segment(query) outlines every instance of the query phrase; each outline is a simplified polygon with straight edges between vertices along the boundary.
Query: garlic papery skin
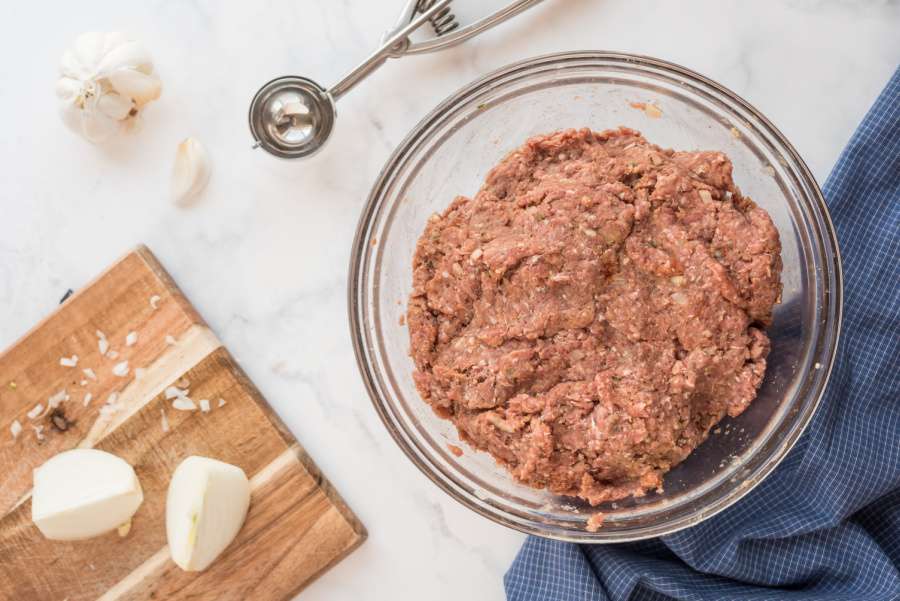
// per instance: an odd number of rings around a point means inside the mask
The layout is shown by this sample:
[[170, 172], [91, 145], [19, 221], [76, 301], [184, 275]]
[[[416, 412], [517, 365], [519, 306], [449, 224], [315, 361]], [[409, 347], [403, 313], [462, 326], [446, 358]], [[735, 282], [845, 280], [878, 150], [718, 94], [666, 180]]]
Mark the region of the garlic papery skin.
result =
[[208, 154], [205, 148], [196, 138], [188, 137], [179, 144], [176, 153], [172, 174], [171, 191], [174, 202], [178, 205], [186, 206], [196, 199], [206, 186], [210, 178], [211, 168]]
[[60, 101], [63, 120], [72, 130], [94, 143], [103, 142], [119, 131], [134, 124], [139, 117], [141, 109], [149, 102], [158, 98], [161, 93], [161, 83], [155, 72], [151, 58], [141, 44], [118, 32], [106, 33], [90, 32], [78, 36], [72, 48], [64, 53], [60, 65], [61, 76], [57, 83], [56, 92]]
[[192, 456], [187, 458], [176, 468], [169, 485], [166, 506], [166, 527], [169, 550], [173, 561], [185, 571], [201, 571], [207, 568], [231, 543], [244, 523], [250, 503], [250, 484], [243, 470], [233, 465], [205, 457]]
[[55, 455], [33, 471], [34, 485], [32, 495], [32, 520], [46, 538], [54, 540], [77, 540], [97, 536], [116, 529], [122, 524], [129, 521], [143, 501], [142, 489], [132, 466], [119, 457], [103, 451], [92, 449], [73, 449]]

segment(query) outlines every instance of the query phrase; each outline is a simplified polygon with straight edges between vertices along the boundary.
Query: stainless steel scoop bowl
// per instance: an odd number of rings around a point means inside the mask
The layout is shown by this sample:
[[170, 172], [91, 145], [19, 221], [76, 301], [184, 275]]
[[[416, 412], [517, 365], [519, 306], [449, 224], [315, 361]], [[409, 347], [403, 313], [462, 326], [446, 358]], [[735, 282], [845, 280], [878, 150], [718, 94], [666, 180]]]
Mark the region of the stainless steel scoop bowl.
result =
[[[250, 105], [249, 122], [255, 148], [261, 148], [279, 158], [301, 158], [309, 156], [321, 149], [331, 134], [336, 117], [336, 101], [356, 84], [391, 58], [439, 50], [458, 44], [498, 24], [542, 0], [516, 0], [500, 10], [464, 28], [447, 27], [448, 7], [452, 0], [408, 0], [395, 28], [386, 34], [380, 47], [358, 66], [328, 90], [309, 78], [298, 76], [284, 76], [269, 81], [255, 95]], [[431, 41], [412, 44], [409, 38], [410, 34], [429, 21], [439, 36]]]

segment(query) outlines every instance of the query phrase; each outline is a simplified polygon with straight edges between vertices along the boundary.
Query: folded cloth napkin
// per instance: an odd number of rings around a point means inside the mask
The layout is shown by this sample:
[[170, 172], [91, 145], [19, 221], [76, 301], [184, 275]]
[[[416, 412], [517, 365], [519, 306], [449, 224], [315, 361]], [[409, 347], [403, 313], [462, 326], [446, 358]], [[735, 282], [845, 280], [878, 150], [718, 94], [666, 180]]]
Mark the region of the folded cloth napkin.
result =
[[900, 72], [899, 68], [844, 150], [824, 189], [842, 252], [845, 281], [844, 321], [837, 359], [826, 393], [809, 427], [781, 465], [771, 475], [734, 506], [692, 528], [665, 537], [634, 543], [610, 545], [573, 545], [530, 536], [504, 579], [509, 601], [742, 600], [900, 600], [900, 300]]

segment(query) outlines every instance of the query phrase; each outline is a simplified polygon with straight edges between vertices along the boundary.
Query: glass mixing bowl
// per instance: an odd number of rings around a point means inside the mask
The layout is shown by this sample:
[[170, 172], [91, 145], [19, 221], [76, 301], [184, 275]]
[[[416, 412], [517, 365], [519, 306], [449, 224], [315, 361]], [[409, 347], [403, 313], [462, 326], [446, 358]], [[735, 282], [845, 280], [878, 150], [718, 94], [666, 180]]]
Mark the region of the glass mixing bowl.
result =
[[[770, 473], [797, 440], [815, 410], [828, 379], [838, 339], [841, 313], [841, 268], [834, 230], [820, 191], [806, 165], [783, 135], [760, 113], [735, 94], [703, 76], [676, 65], [651, 58], [604, 52], [575, 52], [538, 57], [497, 70], [452, 95], [420, 122], [393, 153], [372, 189], [357, 230], [351, 261], [348, 304], [357, 361], [372, 401], [392, 436], [417, 467], [442, 489], [469, 508], [497, 522], [528, 533], [576, 542], [619, 542], [666, 534], [694, 524], [732, 505]], [[413, 382], [407, 329], [401, 323], [412, 281], [411, 265], [415, 245], [429, 216], [444, 209], [456, 195], [474, 196], [490, 168], [530, 136], [567, 128], [608, 129], [622, 125], [632, 127], [663, 148], [723, 150], [733, 161], [735, 182], [772, 216], [783, 244], [783, 300], [775, 309], [768, 369], [757, 399], [739, 418], [724, 420], [707, 441], [665, 476], [664, 492], [591, 507], [585, 502], [520, 485], [488, 455], [461, 443], [452, 422], [438, 418], [419, 396]], [[587, 533], [585, 520], [598, 510], [607, 514], [601, 530]], [[459, 458], [450, 451], [449, 443], [464, 449]], [[641, 109], [641, 103], [651, 104], [663, 113]]]

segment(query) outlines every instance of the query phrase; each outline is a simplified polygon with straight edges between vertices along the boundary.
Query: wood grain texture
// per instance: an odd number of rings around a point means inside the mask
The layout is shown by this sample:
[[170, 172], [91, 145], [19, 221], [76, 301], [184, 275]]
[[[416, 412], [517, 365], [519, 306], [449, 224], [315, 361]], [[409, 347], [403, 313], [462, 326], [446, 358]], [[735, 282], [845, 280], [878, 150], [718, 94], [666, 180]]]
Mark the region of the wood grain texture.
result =
[[[0, 598], [22, 600], [142, 599], [246, 599], [279, 601], [287, 599], [359, 545], [366, 538], [366, 530], [323, 477], [308, 456], [145, 247], [126, 256], [0, 357], [0, 533]], [[46, 541], [30, 520], [31, 470], [55, 453], [79, 446], [91, 446], [115, 453], [135, 466], [145, 497], [126, 538], [114, 533], [81, 542]], [[172, 471], [188, 455], [205, 455], [240, 466], [251, 479], [252, 493], [249, 517], [235, 541], [206, 572], [185, 574], [169, 559], [165, 531], [165, 496]], [[47, 414], [30, 420], [26, 412], [64, 387], [70, 398], [59, 407], [71, 425], [59, 432]], [[189, 388], [192, 400], [209, 399], [210, 412], [175, 410], [165, 396], [165, 388], [176, 383]], [[100, 329], [120, 355], [115, 360], [100, 356], [95, 331]], [[112, 391], [118, 392], [119, 411], [103, 417], [98, 410]], [[112, 366], [127, 359], [131, 370], [126, 378], [112, 375]], [[59, 366], [60, 356], [79, 355], [78, 368]], [[82, 367], [94, 368], [98, 379], [82, 386]], [[8, 426], [17, 418], [26, 428], [14, 439]], [[138, 331], [138, 343], [127, 348], [123, 340], [129, 331]], [[95, 399], [85, 407], [81, 401], [88, 390]], [[29, 426], [43, 425], [43, 441]], [[146, 370], [141, 378], [134, 379], [134, 366]], [[149, 298], [159, 295], [158, 309], [150, 306]], [[165, 342], [166, 335], [176, 339], [175, 345]]]

